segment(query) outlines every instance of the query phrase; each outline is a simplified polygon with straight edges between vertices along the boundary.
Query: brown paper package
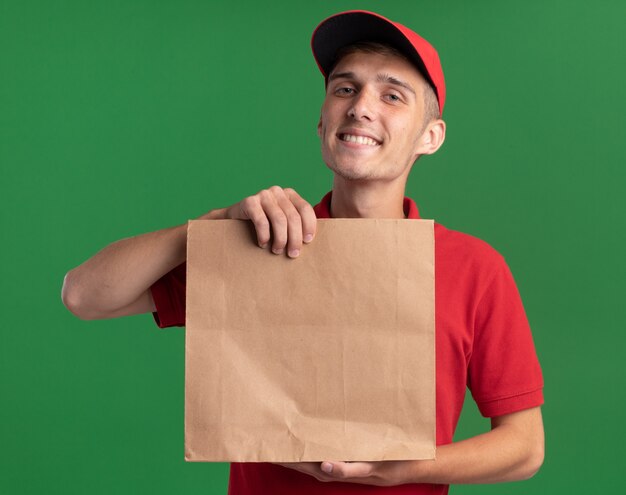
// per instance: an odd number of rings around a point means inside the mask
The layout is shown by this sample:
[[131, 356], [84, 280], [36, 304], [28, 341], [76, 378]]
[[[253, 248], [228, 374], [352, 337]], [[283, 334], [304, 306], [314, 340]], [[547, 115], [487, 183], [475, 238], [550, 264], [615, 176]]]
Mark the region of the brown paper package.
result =
[[280, 462], [339, 460], [343, 461], [433, 459], [435, 454], [435, 390], [434, 247], [433, 220], [326, 219], [318, 221], [317, 237], [294, 260], [258, 247], [251, 222], [232, 220], [190, 220], [188, 228], [185, 399], [185, 459], [191, 461]]

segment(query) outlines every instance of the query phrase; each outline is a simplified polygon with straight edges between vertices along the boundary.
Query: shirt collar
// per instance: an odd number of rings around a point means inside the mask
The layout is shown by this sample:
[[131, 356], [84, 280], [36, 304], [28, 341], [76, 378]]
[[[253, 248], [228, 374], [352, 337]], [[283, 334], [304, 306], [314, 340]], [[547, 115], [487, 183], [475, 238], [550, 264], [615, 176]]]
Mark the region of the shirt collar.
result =
[[[332, 192], [330, 190], [314, 208], [315, 213], [317, 218], [331, 218], [330, 211]], [[407, 219], [418, 219], [420, 218], [417, 206], [413, 200], [407, 197], [405, 197], [403, 201], [403, 209]]]

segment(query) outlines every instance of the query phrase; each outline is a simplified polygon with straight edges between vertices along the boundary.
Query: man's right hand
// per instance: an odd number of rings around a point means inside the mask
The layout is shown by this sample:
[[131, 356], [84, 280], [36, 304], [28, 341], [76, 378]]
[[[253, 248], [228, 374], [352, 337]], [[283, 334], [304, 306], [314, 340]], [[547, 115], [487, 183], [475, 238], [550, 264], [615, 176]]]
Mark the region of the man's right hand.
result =
[[[62, 299], [68, 309], [81, 319], [96, 319], [111, 318], [147, 312], [155, 310], [150, 290], [151, 285], [163, 275], [186, 260], [187, 224], [177, 226], [121, 240], [109, 245], [80, 265], [67, 273], [62, 287]], [[316, 231], [316, 218], [313, 208], [293, 190], [274, 186], [244, 199], [231, 207], [211, 211], [199, 218], [214, 219], [238, 219], [251, 220], [255, 227], [259, 245], [264, 248], [271, 242], [272, 253], [280, 254], [286, 251], [292, 259], [299, 255], [302, 244], [312, 241]]]
[[303, 243], [310, 243], [316, 234], [316, 217], [312, 206], [293, 189], [276, 186], [272, 186], [253, 195], [230, 207], [214, 210], [199, 218], [204, 219], [239, 219], [252, 221], [256, 230], [258, 245], [264, 249], [271, 241], [271, 251], [276, 254], [282, 254], [286, 249], [289, 257], [294, 258], [299, 255]]

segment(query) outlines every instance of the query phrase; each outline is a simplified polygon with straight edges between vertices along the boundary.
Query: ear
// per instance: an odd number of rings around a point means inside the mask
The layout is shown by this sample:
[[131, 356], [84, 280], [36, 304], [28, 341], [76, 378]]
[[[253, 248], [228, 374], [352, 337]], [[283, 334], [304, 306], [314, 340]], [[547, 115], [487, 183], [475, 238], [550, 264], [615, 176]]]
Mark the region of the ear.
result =
[[423, 133], [418, 139], [416, 150], [417, 155], [427, 154], [428, 155], [435, 153], [442, 145], [445, 139], [446, 129], [446, 123], [441, 119], [435, 119], [429, 123]]
[[320, 113], [320, 118], [317, 125], [317, 134], [321, 139], [322, 125], [322, 117]]

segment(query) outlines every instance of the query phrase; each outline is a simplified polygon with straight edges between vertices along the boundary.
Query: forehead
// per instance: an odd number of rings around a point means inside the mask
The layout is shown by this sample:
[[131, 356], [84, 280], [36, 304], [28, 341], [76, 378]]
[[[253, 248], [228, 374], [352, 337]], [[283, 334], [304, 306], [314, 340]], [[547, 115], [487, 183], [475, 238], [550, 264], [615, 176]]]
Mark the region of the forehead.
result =
[[357, 50], [348, 53], [341, 57], [337, 62], [329, 75], [329, 79], [335, 75], [340, 73], [351, 72], [355, 77], [362, 78], [376, 78], [382, 74], [392, 76], [405, 81], [412, 85], [416, 91], [420, 91], [423, 85], [427, 83], [415, 66], [402, 56], [391, 53], [382, 53]]

